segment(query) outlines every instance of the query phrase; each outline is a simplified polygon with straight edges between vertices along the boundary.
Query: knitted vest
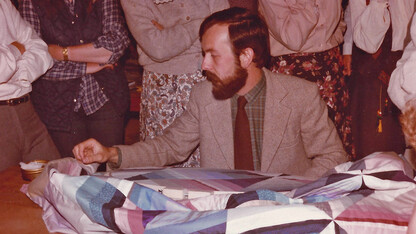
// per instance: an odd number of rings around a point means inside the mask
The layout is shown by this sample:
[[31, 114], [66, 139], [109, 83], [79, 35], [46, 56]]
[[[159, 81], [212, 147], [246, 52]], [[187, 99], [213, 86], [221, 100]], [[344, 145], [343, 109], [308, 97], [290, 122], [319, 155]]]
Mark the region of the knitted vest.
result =
[[[33, 0], [33, 4], [40, 19], [41, 32], [43, 40], [48, 44], [57, 44], [61, 46], [69, 46], [88, 43], [95, 41], [102, 34], [102, 0], [97, 0], [94, 4], [89, 0], [75, 0], [75, 15], [71, 14], [65, 5], [64, 0]], [[33, 83], [33, 90], [31, 96], [36, 110], [48, 129], [53, 130], [66, 131], [70, 131], [71, 127], [71, 121], [74, 115], [75, 100], [78, 96], [80, 88], [81, 77], [75, 79], [59, 81], [46, 80], [41, 77]], [[105, 69], [93, 74], [94, 79], [96, 80], [105, 94], [110, 100], [118, 114], [123, 115], [127, 109], [129, 104], [129, 95], [127, 81], [120, 64], [113, 69]]]

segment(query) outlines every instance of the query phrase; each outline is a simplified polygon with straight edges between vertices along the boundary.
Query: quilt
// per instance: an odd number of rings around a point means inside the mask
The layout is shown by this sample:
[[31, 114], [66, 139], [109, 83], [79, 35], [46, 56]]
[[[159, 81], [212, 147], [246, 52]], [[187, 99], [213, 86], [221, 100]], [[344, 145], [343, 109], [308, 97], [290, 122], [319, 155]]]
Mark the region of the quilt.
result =
[[[305, 178], [281, 174], [269, 174], [250, 171], [172, 168], [142, 169], [133, 169], [87, 175], [77, 168], [78, 175], [53, 168], [46, 172], [49, 180], [42, 194], [31, 194], [25, 185], [21, 190], [44, 209], [43, 218], [49, 231], [67, 233], [93, 233], [97, 232], [122, 233], [306, 233], [405, 233], [416, 201], [416, 186], [413, 169], [398, 156], [392, 153], [374, 153], [358, 161], [344, 163], [326, 173], [322, 178], [312, 181]], [[72, 167], [77, 164], [74, 159]]]

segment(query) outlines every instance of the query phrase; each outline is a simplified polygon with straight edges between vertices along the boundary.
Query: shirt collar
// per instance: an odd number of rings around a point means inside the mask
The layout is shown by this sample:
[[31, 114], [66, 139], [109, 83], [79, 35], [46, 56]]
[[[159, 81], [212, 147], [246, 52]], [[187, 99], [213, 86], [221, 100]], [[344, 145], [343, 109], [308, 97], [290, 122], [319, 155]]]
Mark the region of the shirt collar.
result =
[[[244, 96], [246, 99], [248, 103], [249, 103], [256, 99], [256, 98], [263, 89], [264, 88], [266, 84], [264, 72], [262, 72], [262, 76], [259, 82], [246, 94]], [[236, 94], [231, 98], [235, 101], [238, 99], [239, 95], [237, 94]]]

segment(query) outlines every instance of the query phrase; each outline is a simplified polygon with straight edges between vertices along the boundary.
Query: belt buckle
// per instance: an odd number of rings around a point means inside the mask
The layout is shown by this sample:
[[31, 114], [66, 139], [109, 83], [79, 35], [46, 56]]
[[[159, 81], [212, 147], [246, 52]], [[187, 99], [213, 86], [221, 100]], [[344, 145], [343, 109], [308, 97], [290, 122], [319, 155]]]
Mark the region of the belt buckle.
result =
[[10, 99], [6, 101], [7, 105], [12, 106], [14, 105], [13, 99]]
[[21, 103], [22, 102], [18, 99], [9, 99], [8, 101], [7, 99], [7, 104], [10, 106], [15, 106]]

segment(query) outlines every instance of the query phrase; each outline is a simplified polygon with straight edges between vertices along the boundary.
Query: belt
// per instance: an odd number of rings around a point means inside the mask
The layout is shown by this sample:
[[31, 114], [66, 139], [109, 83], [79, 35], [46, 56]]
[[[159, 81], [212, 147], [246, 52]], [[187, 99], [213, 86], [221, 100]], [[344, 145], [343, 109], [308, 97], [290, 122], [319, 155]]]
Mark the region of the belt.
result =
[[0, 105], [4, 105], [13, 106], [29, 101], [30, 97], [29, 94], [27, 94], [21, 97], [7, 100], [0, 100]]

